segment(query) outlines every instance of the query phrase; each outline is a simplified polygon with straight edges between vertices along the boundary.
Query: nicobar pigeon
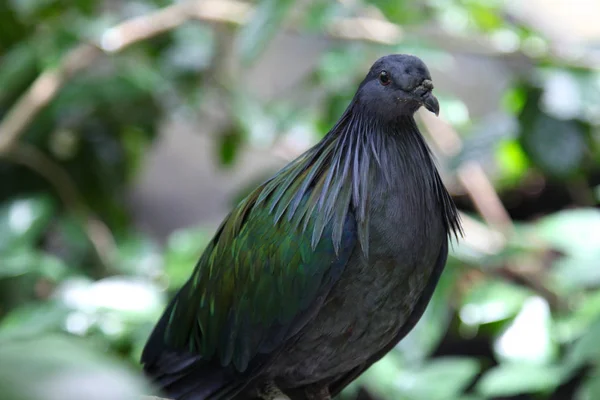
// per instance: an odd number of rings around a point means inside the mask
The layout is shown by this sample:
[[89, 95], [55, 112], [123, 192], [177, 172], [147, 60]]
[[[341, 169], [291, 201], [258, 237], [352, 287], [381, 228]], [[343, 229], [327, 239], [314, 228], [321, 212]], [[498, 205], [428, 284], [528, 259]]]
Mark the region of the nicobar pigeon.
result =
[[170, 302], [147, 341], [141, 360], [146, 374], [167, 397], [174, 400], [321, 400], [330, 399], [387, 353], [416, 325], [430, 300], [447, 259], [449, 241], [463, 234], [457, 208], [439, 176], [431, 153], [416, 124], [414, 114], [421, 106], [438, 115], [439, 108], [428, 67], [416, 56], [398, 54], [381, 57], [372, 66], [343, 115], [322, 140], [270, 178], [239, 203], [224, 220], [187, 281]]

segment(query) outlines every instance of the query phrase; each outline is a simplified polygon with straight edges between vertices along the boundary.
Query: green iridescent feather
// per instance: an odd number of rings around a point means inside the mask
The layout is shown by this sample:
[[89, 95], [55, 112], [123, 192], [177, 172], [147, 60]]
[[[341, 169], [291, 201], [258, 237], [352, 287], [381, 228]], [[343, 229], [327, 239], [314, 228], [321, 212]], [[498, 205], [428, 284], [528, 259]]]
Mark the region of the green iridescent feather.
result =
[[343, 117], [339, 125], [318, 145], [311, 149], [249, 195], [228, 216], [203, 254], [192, 276], [170, 305], [163, 340], [172, 348], [185, 349], [193, 354], [201, 354], [204, 359], [212, 359], [216, 356], [223, 366], [233, 364], [238, 371], [244, 371], [256, 354], [272, 352], [310, 319], [311, 313], [341, 274], [355, 246], [359, 244], [364, 254], [368, 254], [368, 216], [366, 212], [367, 194], [365, 190], [369, 178], [368, 151], [373, 151], [368, 146], [366, 135], [344, 135], [345, 125], [354, 122]]

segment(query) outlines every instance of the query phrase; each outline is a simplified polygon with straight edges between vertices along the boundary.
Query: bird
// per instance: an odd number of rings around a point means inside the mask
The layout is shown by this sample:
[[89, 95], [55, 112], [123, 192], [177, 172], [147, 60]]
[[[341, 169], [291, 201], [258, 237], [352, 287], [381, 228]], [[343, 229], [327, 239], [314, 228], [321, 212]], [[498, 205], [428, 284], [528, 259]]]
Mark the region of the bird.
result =
[[428, 67], [416, 55], [392, 54], [376, 59], [337, 122], [320, 141], [252, 191], [225, 218], [200, 257], [187, 282], [174, 295], [147, 340], [140, 359], [145, 375], [171, 400], [330, 400], [388, 352], [413, 329], [428, 305], [447, 260], [449, 246], [463, 234], [459, 213], [437, 170], [436, 161], [415, 120], [414, 113], [422, 107], [438, 116], [440, 108]]

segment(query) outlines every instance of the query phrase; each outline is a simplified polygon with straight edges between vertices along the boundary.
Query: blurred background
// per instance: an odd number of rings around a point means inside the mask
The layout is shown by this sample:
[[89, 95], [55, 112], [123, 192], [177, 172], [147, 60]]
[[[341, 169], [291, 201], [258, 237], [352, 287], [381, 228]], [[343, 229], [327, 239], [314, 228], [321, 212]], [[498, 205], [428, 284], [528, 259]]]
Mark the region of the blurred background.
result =
[[438, 159], [442, 175], [462, 213], [466, 237], [453, 247], [445, 273], [423, 318], [409, 336], [343, 393], [342, 400], [369, 400], [600, 399], [600, 52], [600, 3], [595, 0], [255, 0], [134, 0], [0, 0], [0, 394], [6, 400], [130, 399], [151, 391], [142, 380], [138, 361], [143, 344], [171, 293], [186, 280], [204, 247], [229, 209], [255, 186], [320, 139], [340, 116], [372, 62], [386, 53], [412, 53], [425, 60], [431, 71], [442, 110], [440, 118], [419, 111], [417, 121]]

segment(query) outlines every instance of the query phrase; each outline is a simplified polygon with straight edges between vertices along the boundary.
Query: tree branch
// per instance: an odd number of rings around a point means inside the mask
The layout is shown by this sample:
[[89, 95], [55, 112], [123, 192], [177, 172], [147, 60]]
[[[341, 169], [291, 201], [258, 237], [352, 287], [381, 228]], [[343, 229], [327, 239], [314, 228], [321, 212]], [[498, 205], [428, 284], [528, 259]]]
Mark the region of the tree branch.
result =
[[53, 99], [68, 80], [81, 70], [92, 64], [100, 53], [99, 49], [89, 44], [79, 46], [67, 53], [56, 68], [47, 70], [40, 75], [7, 113], [0, 123], [0, 154], [7, 153], [25, 130], [29, 124], [46, 105]]
[[54, 189], [66, 208], [70, 210], [81, 222], [85, 233], [91, 244], [98, 259], [105, 269], [109, 269], [116, 251], [116, 245], [111, 233], [104, 223], [92, 215], [85, 205], [75, 183], [71, 179], [67, 172], [41, 151], [35, 147], [24, 143], [16, 143], [11, 147], [10, 152], [5, 153], [0, 156], [14, 163], [22, 165], [32, 170], [47, 180]]
[[[250, 4], [235, 0], [206, 0], [204, 1], [187, 1], [175, 4], [144, 15], [127, 20], [109, 29], [101, 36], [98, 44], [82, 43], [66, 54], [56, 67], [44, 71], [33, 83], [9, 111], [0, 123], [0, 154], [7, 152], [23, 133], [29, 124], [37, 115], [59, 92], [66, 83], [79, 72], [94, 64], [101, 55], [119, 52], [134, 44], [174, 29], [191, 20], [219, 23], [244, 24], [252, 15], [255, 9]], [[397, 42], [401, 34], [400, 28], [396, 25], [382, 20], [371, 18], [345, 18], [333, 23], [330, 32], [330, 36], [350, 40], [362, 40], [388, 44]]]
[[171, 400], [167, 398], [156, 397], [158, 396], [142, 396], [141, 400]]
[[[6, 152], [22, 133], [30, 122], [56, 95], [65, 83], [77, 73], [93, 64], [100, 55], [119, 52], [136, 43], [153, 37], [176, 28], [191, 20], [239, 25], [246, 23], [253, 15], [255, 8], [251, 4], [236, 0], [187, 0], [144, 15], [127, 20], [107, 30], [101, 37], [98, 44], [82, 43], [64, 56], [57, 67], [45, 71], [38, 77], [27, 91], [11, 109], [0, 123], [0, 153]], [[382, 17], [359, 16], [334, 19], [328, 30], [328, 35], [333, 38], [356, 41], [364, 41], [381, 44], [397, 44], [404, 34], [401, 27], [386, 20]], [[474, 169], [464, 175], [478, 174]], [[492, 45], [483, 47], [490, 49]]]
[[[514, 226], [509, 214], [481, 165], [473, 160], [460, 165], [457, 169], [457, 178], [466, 191], [478, 211], [489, 226], [486, 226], [461, 213], [465, 232], [464, 240], [468, 246], [485, 254], [498, 254], [506, 245], [510, 236], [513, 232]], [[433, 143], [438, 151], [448, 158], [456, 156], [462, 148], [462, 141], [459, 135], [449, 123], [428, 113], [419, 113], [420, 119], [425, 126]], [[524, 272], [510, 262], [499, 269], [491, 270], [492, 274], [504, 274], [518, 281], [547, 300], [550, 305], [556, 309], [563, 307], [560, 296], [545, 284], [538, 274]]]
[[[511, 219], [485, 172], [479, 163], [471, 161], [458, 166], [457, 173], [457, 178], [466, 191], [478, 211], [487, 223], [506, 236], [510, 234], [514, 227]], [[430, 137], [438, 151], [446, 157], [451, 158], [457, 155], [462, 148], [462, 141], [459, 135], [449, 123], [428, 113], [420, 113], [419, 115], [428, 132]]]

